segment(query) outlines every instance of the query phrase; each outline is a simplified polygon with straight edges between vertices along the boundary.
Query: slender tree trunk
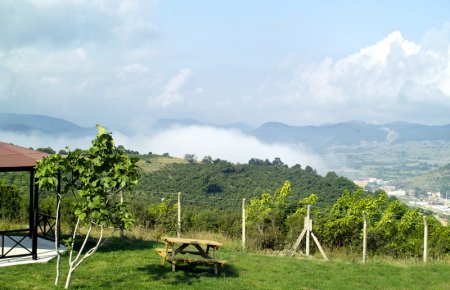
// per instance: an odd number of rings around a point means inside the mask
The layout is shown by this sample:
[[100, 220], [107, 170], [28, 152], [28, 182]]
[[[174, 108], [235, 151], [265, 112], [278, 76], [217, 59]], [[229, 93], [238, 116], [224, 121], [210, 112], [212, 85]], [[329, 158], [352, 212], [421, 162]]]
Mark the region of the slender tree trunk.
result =
[[[82, 245], [77, 255], [73, 261], [72, 257], [74, 241], [73, 241], [69, 259], [69, 268], [65, 286], [65, 289], [69, 289], [71, 280], [72, 274], [76, 269], [85, 259], [93, 254], [94, 254], [101, 244], [103, 237], [103, 227], [100, 227], [100, 235], [99, 239], [97, 243], [94, 247], [90, 249], [82, 256], [82, 253], [90, 235], [91, 231], [93, 227], [93, 224], [90, 224], [90, 226], [84, 240]], [[76, 229], [77, 229], [79, 223], [79, 219], [75, 228]], [[74, 231], [74, 238], [75, 236], [76, 231]]]
[[65, 289], [69, 289], [71, 280], [71, 278], [73, 271], [71, 268], [68, 273], [65, 285]]
[[55, 233], [55, 250], [57, 254], [56, 273], [55, 281], [55, 285], [56, 287], [59, 283], [60, 273], [60, 261], [61, 255], [59, 251], [59, 247], [58, 243], [59, 239], [59, 234], [58, 236], [60, 226], [59, 219], [60, 211], [61, 197], [59, 197], [58, 200], [56, 214]]

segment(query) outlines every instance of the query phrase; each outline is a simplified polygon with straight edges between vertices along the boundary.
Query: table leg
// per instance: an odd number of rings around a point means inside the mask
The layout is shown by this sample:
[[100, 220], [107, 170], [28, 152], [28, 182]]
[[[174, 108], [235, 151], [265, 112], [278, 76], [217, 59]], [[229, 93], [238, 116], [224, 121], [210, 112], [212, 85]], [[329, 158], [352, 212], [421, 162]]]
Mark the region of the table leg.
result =
[[174, 259], [175, 255], [175, 248], [173, 243], [172, 245], [172, 259], [173, 257], [172, 262], [172, 272], [175, 272], [175, 268], [176, 260]]
[[169, 255], [168, 251], [168, 248], [169, 246], [166, 242], [165, 249], [165, 254], [163, 258], [162, 264], [165, 265], [165, 264], [167, 257], [168, 253]]
[[[213, 247], [213, 256], [216, 261], [217, 258], [216, 247]], [[218, 273], [218, 266], [215, 262], [214, 267], [214, 272], [216, 276]]]

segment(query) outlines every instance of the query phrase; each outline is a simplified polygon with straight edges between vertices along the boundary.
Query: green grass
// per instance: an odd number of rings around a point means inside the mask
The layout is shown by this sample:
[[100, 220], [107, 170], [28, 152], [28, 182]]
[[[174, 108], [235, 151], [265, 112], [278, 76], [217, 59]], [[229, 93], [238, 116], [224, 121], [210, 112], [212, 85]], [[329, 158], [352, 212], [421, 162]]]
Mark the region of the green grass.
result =
[[148, 173], [154, 172], [162, 169], [166, 166], [175, 163], [187, 163], [187, 161], [181, 158], [172, 157], [168, 157], [156, 155], [139, 155], [139, 160], [137, 164], [143, 172]]
[[[446, 262], [433, 262], [426, 265], [418, 263], [374, 262], [363, 265], [359, 263], [335, 260], [328, 262], [317, 259], [292, 258], [242, 252], [234, 246], [225, 246], [219, 253], [219, 258], [228, 260], [228, 264], [216, 277], [209, 266], [180, 265], [174, 274], [169, 265], [161, 266], [161, 259], [155, 252], [155, 247], [161, 247], [160, 243], [136, 239], [125, 239], [113, 238], [110, 242], [82, 264], [74, 274], [71, 286], [75, 289], [192, 289], [357, 289], [450, 289], [450, 265]], [[0, 281], [2, 289], [53, 289], [55, 260], [48, 263], [6, 267], [0, 269]], [[67, 257], [63, 257], [63, 265], [66, 270]], [[65, 281], [61, 281], [61, 288]]]

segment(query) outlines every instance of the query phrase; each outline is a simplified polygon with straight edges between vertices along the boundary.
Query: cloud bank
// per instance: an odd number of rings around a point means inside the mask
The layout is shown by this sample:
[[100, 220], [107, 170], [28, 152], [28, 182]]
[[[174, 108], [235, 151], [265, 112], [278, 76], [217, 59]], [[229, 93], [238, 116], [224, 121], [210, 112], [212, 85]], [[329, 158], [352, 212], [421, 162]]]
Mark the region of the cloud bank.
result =
[[251, 158], [268, 159], [271, 161], [278, 156], [285, 164], [292, 166], [298, 164], [304, 166], [309, 165], [320, 171], [325, 169], [324, 161], [315, 153], [300, 145], [291, 146], [284, 144], [266, 144], [253, 137], [248, 136], [236, 130], [219, 129], [211, 127], [195, 126], [189, 126], [187, 127], [174, 127], [147, 137], [140, 136], [134, 137], [129, 137], [122, 135], [116, 135], [116, 140], [128, 148], [132, 148], [141, 152], [146, 152], [151, 151], [155, 153], [162, 154], [166, 152], [173, 156], [183, 157], [186, 154], [194, 154], [200, 159], [206, 156], [211, 156], [213, 159], [218, 158], [237, 163], [247, 163]]
[[[171, 156], [183, 158], [185, 154], [193, 154], [200, 160], [207, 155], [215, 159], [217, 158], [235, 163], [247, 163], [251, 158], [266, 159], [272, 160], [278, 156], [285, 164], [292, 166], [298, 163], [304, 167], [309, 165], [321, 173], [325, 172], [326, 165], [322, 158], [311, 150], [301, 145], [271, 144], [265, 144], [253, 137], [247, 136], [239, 131], [226, 129], [219, 129], [211, 127], [193, 126], [186, 127], [173, 127], [163, 131], [151, 134], [128, 136], [118, 132], [113, 132], [113, 137], [117, 145], [122, 145], [126, 148], [138, 151], [143, 154], [151, 152], [157, 154], [169, 153]], [[57, 151], [68, 146], [72, 149], [79, 148], [85, 149], [90, 147], [93, 136], [74, 139], [38, 134], [31, 134], [23, 135], [4, 132], [0, 132], [2, 141], [16, 144], [20, 146], [37, 148], [50, 146]]]

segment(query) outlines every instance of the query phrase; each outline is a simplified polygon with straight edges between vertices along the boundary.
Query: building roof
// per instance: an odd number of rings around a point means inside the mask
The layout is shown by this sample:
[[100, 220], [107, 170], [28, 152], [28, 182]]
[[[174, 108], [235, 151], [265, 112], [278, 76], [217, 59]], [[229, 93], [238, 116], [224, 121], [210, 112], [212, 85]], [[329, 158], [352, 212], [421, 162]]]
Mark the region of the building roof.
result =
[[49, 154], [38, 151], [14, 145], [6, 143], [0, 142], [0, 171], [8, 171], [32, 169], [36, 164], [36, 162], [44, 157], [48, 156]]

